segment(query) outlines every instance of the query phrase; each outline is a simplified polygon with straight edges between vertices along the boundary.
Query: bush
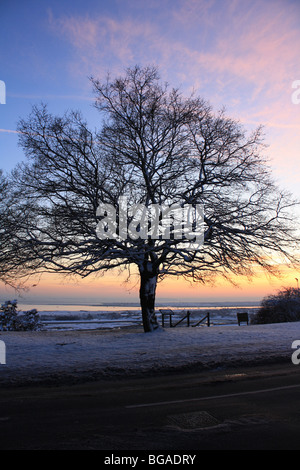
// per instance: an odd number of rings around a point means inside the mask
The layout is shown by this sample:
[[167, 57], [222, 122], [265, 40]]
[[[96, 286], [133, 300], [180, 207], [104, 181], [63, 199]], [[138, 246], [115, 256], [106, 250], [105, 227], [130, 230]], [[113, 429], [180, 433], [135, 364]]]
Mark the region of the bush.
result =
[[267, 297], [262, 300], [260, 308], [257, 313], [252, 316], [251, 320], [251, 324], [262, 324], [286, 322], [300, 321], [300, 288], [285, 288], [276, 294]]
[[41, 325], [40, 318], [36, 309], [29, 310], [20, 315], [17, 309], [17, 301], [16, 300], [12, 301], [7, 301], [1, 305], [0, 310], [0, 331], [26, 331], [41, 330]]

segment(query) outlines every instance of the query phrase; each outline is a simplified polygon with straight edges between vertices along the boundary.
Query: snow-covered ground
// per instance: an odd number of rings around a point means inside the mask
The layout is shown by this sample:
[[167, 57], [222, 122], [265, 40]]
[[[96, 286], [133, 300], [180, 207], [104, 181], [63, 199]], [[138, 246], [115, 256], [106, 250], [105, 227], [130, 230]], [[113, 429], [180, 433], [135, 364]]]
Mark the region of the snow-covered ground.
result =
[[266, 325], [236, 325], [188, 328], [184, 327], [161, 329], [153, 333], [144, 333], [140, 326], [130, 329], [106, 330], [13, 332], [0, 332], [1, 346], [5, 344], [6, 356], [6, 364], [0, 364], [0, 385], [47, 382], [52, 383], [92, 380], [103, 377], [155, 373], [167, 373], [175, 369], [188, 370], [204, 370], [218, 367], [235, 366], [284, 360], [292, 365], [292, 343], [300, 338], [300, 322]]

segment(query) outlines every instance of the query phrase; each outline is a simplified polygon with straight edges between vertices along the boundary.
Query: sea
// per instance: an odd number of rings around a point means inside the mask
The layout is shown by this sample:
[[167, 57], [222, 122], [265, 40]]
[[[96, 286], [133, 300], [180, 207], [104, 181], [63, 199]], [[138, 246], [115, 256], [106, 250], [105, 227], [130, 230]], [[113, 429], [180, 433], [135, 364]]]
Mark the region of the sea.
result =
[[[120, 303], [102, 303], [90, 305], [40, 304], [41, 305], [18, 304], [18, 309], [20, 313], [33, 309], [37, 310], [44, 330], [75, 330], [108, 329], [117, 329], [134, 326], [142, 326], [141, 309], [139, 303]], [[226, 325], [237, 325], [237, 313], [242, 312], [248, 312], [249, 319], [260, 307], [259, 302], [247, 302], [157, 302], [156, 309], [156, 315], [159, 323], [162, 324], [162, 315], [160, 310], [172, 310], [172, 326], [182, 320], [177, 326], [180, 327], [187, 326], [187, 320], [185, 316], [188, 310], [190, 313], [190, 326], [195, 326], [204, 327], [208, 325], [207, 318], [209, 313], [209, 326]], [[170, 316], [165, 316], [164, 325], [166, 328], [170, 326]]]

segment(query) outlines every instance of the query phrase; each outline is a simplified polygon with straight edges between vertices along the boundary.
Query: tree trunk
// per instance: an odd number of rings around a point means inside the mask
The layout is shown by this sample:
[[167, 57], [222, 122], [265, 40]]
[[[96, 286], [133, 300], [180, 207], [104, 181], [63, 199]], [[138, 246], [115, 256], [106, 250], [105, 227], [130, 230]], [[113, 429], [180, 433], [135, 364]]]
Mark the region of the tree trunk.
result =
[[149, 272], [141, 272], [140, 289], [140, 300], [144, 330], [146, 332], [151, 332], [159, 327], [155, 313], [155, 296], [157, 281], [157, 273]]

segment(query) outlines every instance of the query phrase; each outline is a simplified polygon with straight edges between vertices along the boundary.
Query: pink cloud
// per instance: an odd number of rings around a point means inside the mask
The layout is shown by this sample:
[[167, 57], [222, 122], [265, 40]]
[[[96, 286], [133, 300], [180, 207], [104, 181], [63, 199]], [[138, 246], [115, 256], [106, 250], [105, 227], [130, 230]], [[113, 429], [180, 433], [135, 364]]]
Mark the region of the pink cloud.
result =
[[[162, 9], [160, 21], [150, 16], [139, 21], [132, 15], [125, 15], [122, 19], [97, 14], [93, 17], [70, 16], [55, 18], [49, 13], [49, 23], [53, 32], [68, 41], [73, 47], [76, 54], [70, 60], [70, 69], [75, 77], [103, 76], [109, 71], [114, 74], [135, 63], [157, 63], [164, 78], [174, 80], [175, 84], [182, 82], [185, 88], [197, 88], [200, 95], [204, 90], [209, 100], [219, 105], [229, 104], [231, 112], [244, 123], [252, 125], [265, 124], [272, 139], [272, 151], [279, 165], [284, 164], [284, 148], [294, 165], [299, 147], [299, 107], [291, 105], [292, 81], [300, 78], [297, 45], [300, 41], [300, 30], [296, 20], [300, 7], [295, 3], [278, 0], [273, 2], [249, 1], [242, 2], [235, 0], [228, 1], [178, 0], [168, 14]], [[166, 24], [162, 22], [163, 15], [169, 20]]]
[[49, 10], [48, 15], [48, 19], [50, 27], [56, 34], [60, 34], [64, 36], [72, 43], [74, 47], [96, 47], [97, 43], [98, 33], [97, 23], [93, 20], [87, 17], [83, 18], [70, 17], [66, 18], [54, 18], [51, 10]]
[[0, 129], [0, 132], [4, 133], [8, 133], [19, 134], [19, 132], [15, 130], [5, 129]]
[[118, 66], [127, 66], [131, 63], [154, 62], [166, 69], [174, 67], [179, 75], [197, 79], [201, 74], [202, 80], [210, 81], [213, 74], [220, 82], [232, 83], [244, 81], [253, 85], [253, 99], [263, 90], [267, 92], [281, 91], [282, 84], [287, 78], [296, 79], [293, 75], [298, 61], [298, 52], [295, 44], [299, 43], [300, 35], [294, 20], [295, 11], [279, 1], [271, 5], [264, 2], [247, 3], [232, 1], [218, 3], [214, 1], [191, 0], [175, 3], [169, 15], [170, 21], [165, 30], [151, 17], [139, 21], [133, 16], [126, 16], [120, 20], [99, 14], [92, 17], [69, 16], [56, 18], [49, 12], [49, 23], [53, 31], [68, 40], [74, 47], [85, 69], [103, 70], [104, 66], [112, 69]]
[[[299, 18], [300, 12], [299, 4], [280, 0], [272, 2], [255, 1], [251, 2], [242, 2], [234, 0], [223, 2], [204, 2], [200, 0], [183, 2], [181, 8], [173, 13], [173, 19], [180, 28], [181, 33], [175, 43], [169, 45], [169, 54], [178, 59], [178, 63], [187, 70], [186, 76], [201, 77], [202, 84], [204, 75], [208, 82], [214, 76], [219, 83], [224, 82], [230, 85], [251, 84], [253, 101], [262, 91], [273, 99], [275, 93], [282, 93], [287, 81], [296, 79], [295, 75], [299, 70], [298, 50], [296, 46], [300, 40]], [[185, 39], [189, 36], [190, 40]]]
[[[127, 65], [133, 61], [139, 44], [151, 40], [151, 38], [156, 36], [151, 23], [138, 23], [130, 19], [126, 19], [119, 21], [107, 16], [96, 15], [95, 18], [70, 16], [66, 17], [54, 18], [52, 14], [49, 14], [49, 24], [52, 30], [55, 34], [63, 37], [73, 46], [77, 53], [77, 58], [81, 62], [75, 69], [81, 68], [83, 63], [85, 76], [88, 68], [88, 76], [100, 70], [101, 72], [115, 69], [116, 64]], [[107, 66], [108, 63], [112, 65]]]

